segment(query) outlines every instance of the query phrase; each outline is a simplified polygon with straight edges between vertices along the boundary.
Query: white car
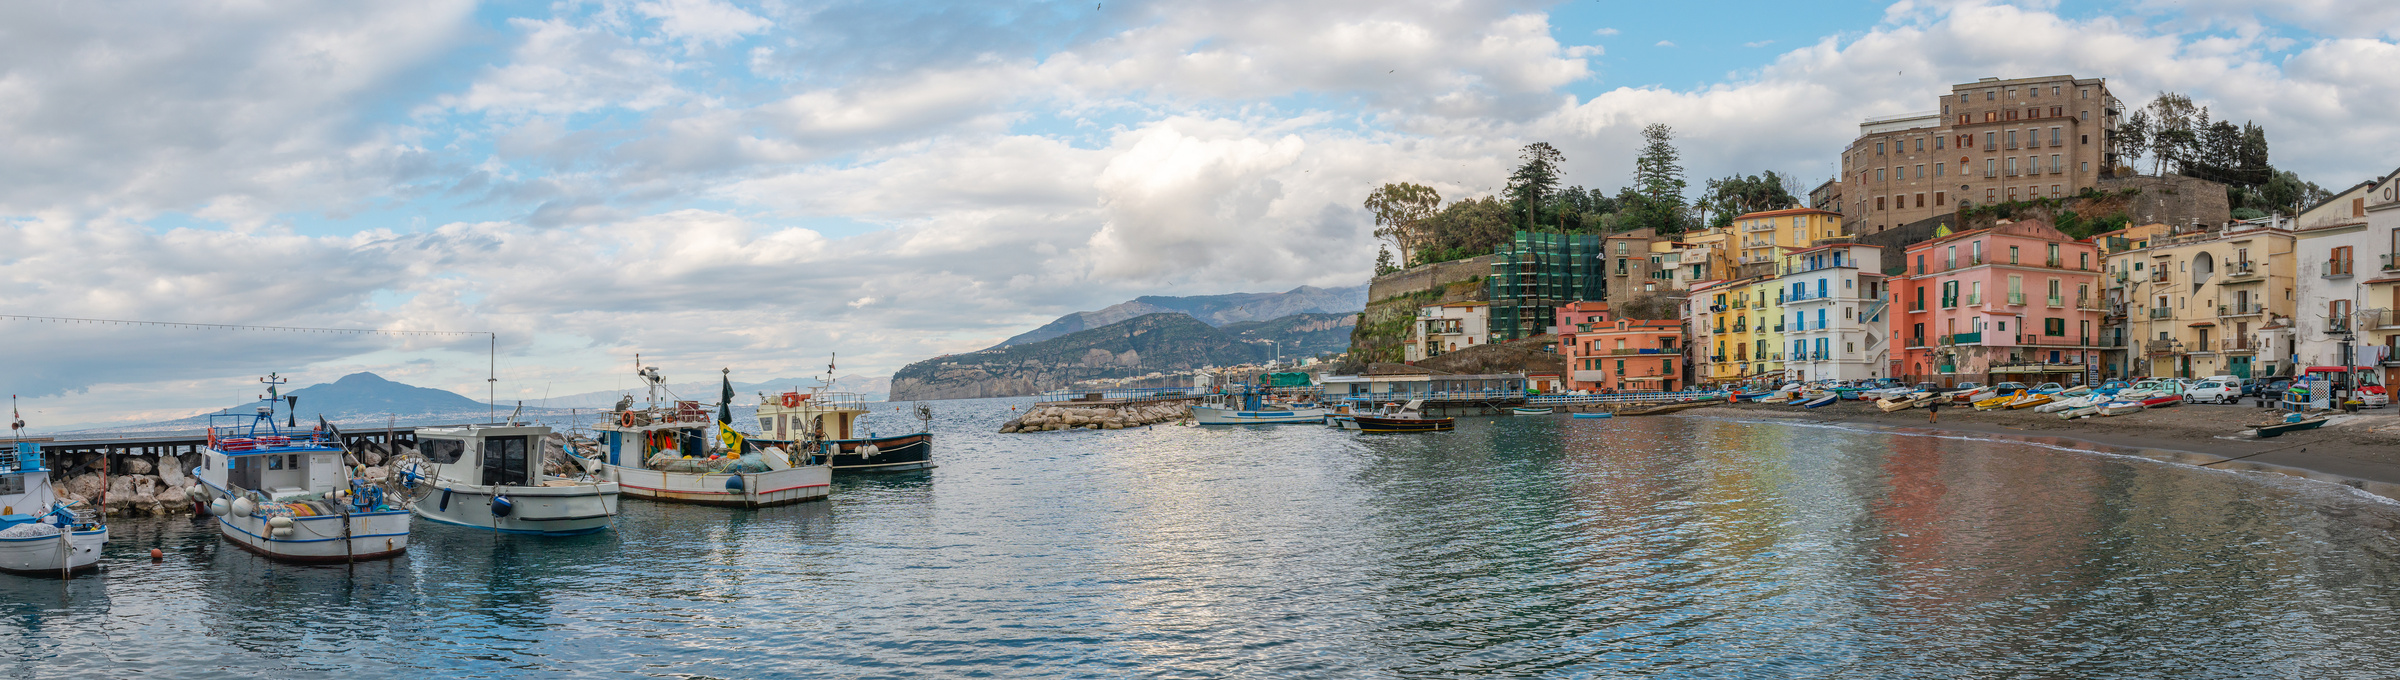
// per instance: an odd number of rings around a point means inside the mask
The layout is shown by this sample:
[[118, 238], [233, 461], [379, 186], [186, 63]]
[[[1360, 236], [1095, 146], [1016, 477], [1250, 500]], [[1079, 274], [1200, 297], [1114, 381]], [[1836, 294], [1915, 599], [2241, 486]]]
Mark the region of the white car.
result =
[[2241, 384], [2238, 379], [2222, 378], [2209, 378], [2197, 382], [2183, 393], [2183, 401], [2188, 402], [2204, 402], [2224, 404], [2237, 403], [2241, 396]]

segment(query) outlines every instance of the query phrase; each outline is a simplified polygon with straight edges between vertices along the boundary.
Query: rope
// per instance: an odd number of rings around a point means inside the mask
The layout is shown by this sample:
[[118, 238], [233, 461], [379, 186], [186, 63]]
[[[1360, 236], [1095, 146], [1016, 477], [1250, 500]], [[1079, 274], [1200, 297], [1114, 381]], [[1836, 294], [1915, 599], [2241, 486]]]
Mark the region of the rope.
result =
[[373, 334], [401, 336], [457, 336], [492, 335], [490, 331], [461, 331], [298, 327], [256, 325], [172, 322], [0, 314], [0, 320], [10, 320], [52, 323], [70, 323], [149, 326], [201, 330], [242, 330], [329, 333]]

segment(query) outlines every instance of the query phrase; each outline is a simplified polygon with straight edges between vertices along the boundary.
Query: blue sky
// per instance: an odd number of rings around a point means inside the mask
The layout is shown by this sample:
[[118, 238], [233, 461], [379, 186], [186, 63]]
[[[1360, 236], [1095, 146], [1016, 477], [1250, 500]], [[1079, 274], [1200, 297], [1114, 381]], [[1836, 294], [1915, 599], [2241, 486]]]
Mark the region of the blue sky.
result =
[[[636, 351], [685, 376], [731, 367], [758, 378], [809, 373], [831, 351], [860, 373], [881, 374], [918, 358], [979, 348], [1060, 315], [1147, 294], [1203, 294], [1363, 282], [1376, 247], [1358, 201], [1384, 181], [1427, 182], [1455, 200], [1496, 188], [1521, 145], [1544, 140], [1565, 150], [1570, 181], [1605, 190], [1621, 186], [1642, 124], [1675, 125], [1691, 180], [1771, 169], [1818, 181], [1863, 117], [1930, 108], [1934, 94], [1979, 76], [2065, 73], [2102, 78], [2133, 104], [2170, 89], [2269, 128], [2276, 162], [2328, 186], [2353, 183], [2394, 164], [2369, 152], [2400, 140], [2398, 75], [2400, 4], [2317, 0], [2262, 6], [2232, 0], [1828, 2], [1315, 2], [898, 3], [692, 0], [438, 1], [406, 5], [12, 4], [0, 8], [0, 294], [6, 313], [284, 325], [494, 330], [502, 334], [503, 392], [609, 389]], [[480, 391], [484, 362], [448, 345], [0, 326], [41, 368], [0, 379], [58, 420], [155, 419], [217, 404], [268, 369], [314, 381], [364, 369], [416, 384]]]

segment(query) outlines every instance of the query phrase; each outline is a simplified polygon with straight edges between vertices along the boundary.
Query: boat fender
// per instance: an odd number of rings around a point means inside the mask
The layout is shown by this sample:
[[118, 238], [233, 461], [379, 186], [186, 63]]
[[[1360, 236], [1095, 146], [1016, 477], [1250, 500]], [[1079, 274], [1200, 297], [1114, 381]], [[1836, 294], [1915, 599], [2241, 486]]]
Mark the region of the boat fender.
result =
[[736, 474], [728, 477], [725, 487], [729, 491], [742, 491], [745, 486], [744, 480], [742, 475]]
[[235, 517], [250, 517], [253, 512], [256, 508], [257, 504], [247, 497], [243, 497], [232, 502], [229, 509]]
[[491, 502], [490, 512], [496, 518], [500, 518], [509, 516], [513, 510], [513, 502], [503, 496], [496, 495]]
[[275, 528], [270, 530], [270, 537], [276, 539], [285, 539], [290, 537], [295, 531], [289, 527]]
[[863, 445], [856, 450], [857, 454], [863, 459], [871, 459], [880, 453], [879, 447], [872, 443], [868, 443]]
[[447, 507], [452, 495], [452, 490], [444, 488], [441, 497], [437, 506], [437, 510], [446, 511]]
[[199, 485], [195, 484], [185, 488], [187, 497], [196, 502], [203, 502], [208, 500], [209, 495], [205, 488]]
[[219, 498], [211, 502], [208, 507], [209, 511], [212, 516], [222, 517], [226, 515], [231, 511], [227, 499]]
[[288, 529], [293, 526], [294, 520], [289, 517], [275, 517], [268, 520], [267, 525], [276, 529]]

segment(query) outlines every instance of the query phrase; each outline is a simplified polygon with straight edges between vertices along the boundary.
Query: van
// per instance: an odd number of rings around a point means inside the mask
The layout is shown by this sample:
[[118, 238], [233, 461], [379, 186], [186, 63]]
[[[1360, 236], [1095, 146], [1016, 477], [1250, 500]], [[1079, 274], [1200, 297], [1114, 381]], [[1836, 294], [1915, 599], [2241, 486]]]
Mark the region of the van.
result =
[[2183, 397], [2184, 402], [2204, 402], [2224, 404], [2236, 404], [2242, 395], [2242, 388], [2239, 379], [2231, 376], [2219, 376], [2201, 380], [2184, 392]]

